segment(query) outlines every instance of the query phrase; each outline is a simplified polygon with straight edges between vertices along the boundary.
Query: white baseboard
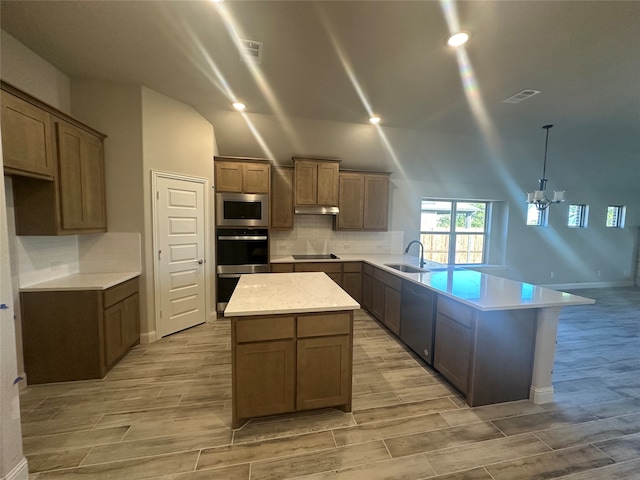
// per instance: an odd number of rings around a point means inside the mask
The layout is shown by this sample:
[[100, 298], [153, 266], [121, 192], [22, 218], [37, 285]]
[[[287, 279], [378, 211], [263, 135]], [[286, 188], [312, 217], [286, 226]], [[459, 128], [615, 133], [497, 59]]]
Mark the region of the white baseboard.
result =
[[207, 321], [207, 323], [215, 322], [217, 319], [217, 313], [214, 308], [212, 312], [211, 310], [209, 317]]
[[631, 280], [627, 281], [605, 282], [576, 283], [558, 284], [544, 284], [539, 286], [556, 290], [572, 290], [576, 289], [599, 288], [624, 287], [629, 287], [634, 286], [634, 282]]
[[24, 456], [21, 461], [10, 471], [8, 475], [2, 478], [2, 480], [28, 480], [29, 475], [28, 468], [28, 462]]
[[530, 400], [535, 404], [542, 404], [549, 403], [553, 402], [554, 392], [553, 386], [547, 387], [542, 387], [538, 388], [531, 386], [530, 389]]
[[140, 336], [140, 344], [148, 344], [153, 343], [157, 341], [157, 332], [155, 331], [150, 331], [152, 332], [141, 333]]

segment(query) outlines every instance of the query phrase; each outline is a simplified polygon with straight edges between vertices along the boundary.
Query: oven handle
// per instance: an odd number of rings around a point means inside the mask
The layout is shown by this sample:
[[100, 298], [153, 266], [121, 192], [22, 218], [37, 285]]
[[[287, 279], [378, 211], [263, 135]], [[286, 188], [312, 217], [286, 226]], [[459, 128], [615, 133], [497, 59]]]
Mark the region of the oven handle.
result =
[[240, 278], [241, 274], [218, 274], [218, 277], [221, 278]]
[[267, 240], [268, 236], [218, 236], [218, 240], [225, 240], [240, 241], [245, 240], [256, 241], [260, 241]]

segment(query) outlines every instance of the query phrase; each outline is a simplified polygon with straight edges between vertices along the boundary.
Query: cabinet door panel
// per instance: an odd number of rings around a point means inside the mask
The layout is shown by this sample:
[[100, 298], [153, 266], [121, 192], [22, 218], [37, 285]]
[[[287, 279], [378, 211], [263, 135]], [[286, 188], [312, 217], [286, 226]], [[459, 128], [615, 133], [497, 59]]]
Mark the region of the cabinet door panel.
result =
[[104, 323], [105, 359], [106, 368], [109, 369], [116, 363], [124, 352], [125, 348], [125, 343], [123, 333], [123, 325], [125, 321], [125, 315], [124, 302], [120, 302], [105, 310]]
[[384, 323], [391, 331], [397, 335], [399, 335], [400, 327], [401, 292], [389, 287], [385, 287], [384, 318]]
[[331, 162], [319, 162], [317, 166], [317, 204], [319, 205], [338, 206], [338, 182], [339, 164]]
[[317, 173], [316, 162], [304, 161], [297, 161], [295, 164], [295, 205], [317, 205]]
[[271, 221], [270, 226], [274, 229], [293, 229], [294, 222], [293, 189], [293, 169], [289, 168], [274, 168], [272, 176], [271, 193], [270, 206], [271, 204]]
[[388, 213], [389, 177], [385, 175], [366, 175], [364, 182], [364, 202], [363, 225], [365, 230], [388, 231]]
[[363, 294], [362, 299], [363, 307], [367, 310], [371, 312], [372, 310], [373, 285], [373, 278], [370, 276], [365, 274], [363, 277]]
[[236, 409], [235, 418], [244, 418], [282, 413], [294, 411], [295, 405], [295, 343], [293, 339], [284, 341], [266, 342], [237, 345], [235, 349], [235, 370], [234, 374], [235, 388], [234, 400]]
[[269, 193], [270, 175], [270, 166], [266, 164], [255, 164], [248, 163], [244, 164], [243, 179], [243, 189], [244, 193], [252, 193], [256, 194], [261, 193]]
[[436, 319], [436, 333], [434, 359], [434, 367], [457, 388], [463, 393], [467, 394], [470, 363], [471, 349], [471, 329], [459, 323], [445, 315], [438, 313]]
[[82, 193], [83, 175], [82, 162], [83, 138], [79, 129], [67, 123], [57, 122], [57, 143], [59, 162], [59, 180], [60, 204], [63, 229], [79, 229], [83, 227], [83, 204]]
[[321, 408], [349, 403], [351, 382], [351, 363], [349, 339], [348, 335], [299, 339], [297, 346], [297, 410]]
[[84, 228], [102, 228], [106, 227], [106, 212], [105, 207], [106, 203], [104, 179], [103, 146], [102, 140], [87, 133], [83, 133], [84, 138], [82, 156], [82, 201], [84, 209], [83, 216]]
[[339, 213], [336, 219], [337, 223], [337, 229], [353, 229], [360, 230], [363, 228], [364, 190], [364, 177], [360, 174], [345, 174], [343, 173], [339, 175]]
[[9, 167], [27, 173], [31, 173], [48, 177], [52, 177], [54, 172], [54, 164], [50, 120], [50, 114], [31, 104], [2, 90], [2, 112], [1, 116], [2, 130], [3, 162], [5, 167]]
[[218, 192], [231, 192], [242, 193], [243, 181], [242, 177], [243, 175], [242, 164], [238, 162], [233, 162], [215, 161], [215, 179], [216, 183], [215, 187]]
[[376, 279], [373, 279], [372, 286], [372, 293], [371, 312], [375, 318], [382, 322], [384, 317], [385, 290], [385, 285], [380, 281]]
[[359, 303], [362, 303], [363, 285], [363, 278], [362, 273], [358, 272], [344, 272], [343, 275], [343, 287], [346, 292]]
[[123, 301], [124, 306], [123, 329], [123, 339], [125, 348], [128, 348], [139, 343], [140, 335], [140, 326], [139, 303], [139, 295], [136, 293]]

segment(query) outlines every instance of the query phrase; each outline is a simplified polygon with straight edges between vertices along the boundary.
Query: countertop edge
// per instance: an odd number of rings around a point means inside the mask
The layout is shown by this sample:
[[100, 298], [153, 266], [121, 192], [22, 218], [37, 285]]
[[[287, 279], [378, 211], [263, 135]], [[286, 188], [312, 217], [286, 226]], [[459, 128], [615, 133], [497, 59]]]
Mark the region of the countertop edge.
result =
[[66, 291], [93, 290], [105, 290], [132, 279], [140, 276], [142, 272], [104, 272], [102, 273], [77, 273], [51, 280], [26, 286], [19, 287], [20, 292]]

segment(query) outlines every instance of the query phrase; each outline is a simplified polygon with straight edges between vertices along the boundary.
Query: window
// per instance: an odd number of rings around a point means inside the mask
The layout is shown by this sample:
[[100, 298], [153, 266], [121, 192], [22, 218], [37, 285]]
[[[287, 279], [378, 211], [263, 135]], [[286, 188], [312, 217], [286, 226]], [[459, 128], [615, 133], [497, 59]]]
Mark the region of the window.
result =
[[487, 221], [489, 210], [489, 202], [460, 201], [456, 200], [446, 201], [441, 200], [421, 199], [420, 240], [424, 246], [424, 255], [425, 259], [446, 264], [480, 264], [485, 262], [485, 252], [487, 245]]
[[588, 205], [580, 204], [570, 204], [568, 211], [568, 227], [577, 228], [586, 228], [587, 224], [588, 214]]
[[615, 228], [624, 228], [624, 223], [626, 210], [626, 206], [608, 206], [607, 211], [606, 223], [606, 227]]
[[548, 217], [548, 208], [543, 210], [538, 210], [534, 204], [528, 204], [527, 215], [527, 220], [526, 224], [536, 226], [546, 226]]

